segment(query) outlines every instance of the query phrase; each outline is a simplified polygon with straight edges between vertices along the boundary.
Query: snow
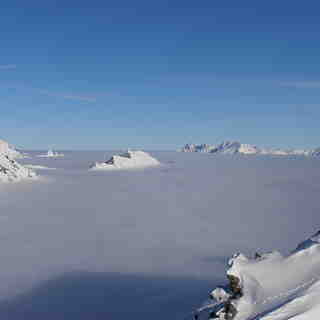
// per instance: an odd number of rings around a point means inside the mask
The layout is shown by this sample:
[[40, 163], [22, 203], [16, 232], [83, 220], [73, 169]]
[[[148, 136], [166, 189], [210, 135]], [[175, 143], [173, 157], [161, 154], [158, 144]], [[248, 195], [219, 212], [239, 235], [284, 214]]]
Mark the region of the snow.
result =
[[25, 156], [25, 155], [18, 151], [12, 146], [9, 145], [9, 143], [3, 140], [0, 140], [0, 154], [7, 155], [11, 158], [13, 159], [18, 158], [24, 158]]
[[[257, 258], [249, 258], [242, 254], [237, 254], [229, 260], [230, 267], [227, 271], [227, 274], [238, 278], [243, 291], [243, 297], [232, 301], [238, 312], [233, 320], [245, 320], [258, 318], [262, 320], [313, 319], [318, 318], [320, 314], [320, 232], [317, 233], [305, 241], [298, 245], [297, 249], [287, 256], [282, 256], [279, 252], [275, 251], [270, 253], [264, 254]], [[219, 292], [213, 291], [215, 298], [219, 297]], [[308, 318], [312, 316], [316, 318]]]
[[238, 150], [239, 153], [244, 154], [255, 154], [259, 153], [259, 149], [255, 146], [254, 146], [247, 144], [240, 144], [240, 146]]
[[9, 143], [3, 140], [0, 140], [0, 182], [15, 182], [36, 177], [35, 172], [30, 169], [23, 166], [16, 161], [15, 158], [19, 158], [21, 159], [25, 158], [23, 154], [19, 152], [13, 147], [9, 145]]
[[9, 146], [7, 142], [2, 140], [0, 140], [0, 153], [7, 154], [8, 150], [9, 150]]
[[56, 168], [53, 168], [45, 166], [39, 165], [30, 164], [26, 164], [23, 166], [30, 169], [39, 170], [56, 170]]
[[138, 169], [150, 167], [159, 166], [160, 162], [149, 154], [145, 152], [141, 151], [132, 151], [128, 150], [127, 152], [117, 155], [113, 155], [108, 161], [101, 163], [96, 162], [95, 164], [91, 166], [91, 170], [108, 170], [129, 169]]
[[212, 152], [210, 151], [216, 147], [205, 144], [198, 145], [192, 144], [187, 144], [179, 151], [186, 152]]
[[200, 152], [216, 154], [235, 155], [235, 154], [244, 155], [254, 155], [289, 156], [298, 156], [315, 157], [320, 156], [320, 148], [308, 150], [292, 149], [293, 150], [279, 149], [267, 149], [248, 144], [244, 144], [237, 141], [225, 141], [220, 144], [215, 146], [215, 145], [202, 144], [198, 145], [192, 144], [187, 144], [181, 149], [178, 151], [185, 152]]
[[35, 178], [36, 176], [35, 172], [21, 165], [13, 159], [10, 158], [7, 154], [1, 153], [0, 154], [0, 182], [12, 182], [24, 180], [24, 179]]
[[44, 154], [38, 155], [38, 157], [49, 158], [55, 158], [64, 157], [64, 154], [63, 153], [59, 153], [54, 151], [50, 149], [49, 149], [47, 153], [48, 154]]

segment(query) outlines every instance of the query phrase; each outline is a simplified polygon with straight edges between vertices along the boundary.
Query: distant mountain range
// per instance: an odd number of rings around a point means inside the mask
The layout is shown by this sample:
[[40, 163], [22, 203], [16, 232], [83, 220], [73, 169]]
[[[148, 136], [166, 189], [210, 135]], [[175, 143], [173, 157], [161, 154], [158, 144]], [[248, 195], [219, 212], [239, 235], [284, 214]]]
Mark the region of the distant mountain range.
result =
[[185, 152], [200, 152], [216, 154], [226, 154], [233, 155], [237, 154], [248, 155], [265, 155], [288, 156], [307, 156], [313, 157], [320, 156], [320, 148], [312, 149], [308, 150], [304, 149], [271, 149], [261, 148], [257, 146], [248, 144], [243, 144], [237, 141], [225, 141], [218, 145], [199, 144], [201, 145], [187, 144], [181, 149], [178, 151]]

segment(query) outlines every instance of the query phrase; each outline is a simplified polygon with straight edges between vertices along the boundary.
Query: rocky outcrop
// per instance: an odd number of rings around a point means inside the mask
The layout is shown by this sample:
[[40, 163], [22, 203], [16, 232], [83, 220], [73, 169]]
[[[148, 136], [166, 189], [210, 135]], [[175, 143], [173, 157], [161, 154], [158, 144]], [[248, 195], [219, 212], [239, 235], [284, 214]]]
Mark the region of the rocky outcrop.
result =
[[134, 151], [128, 150], [128, 151], [118, 155], [113, 155], [110, 159], [106, 161], [101, 163], [97, 162], [92, 165], [90, 169], [93, 170], [106, 170], [129, 169], [138, 169], [150, 167], [159, 166], [160, 162], [149, 154], [145, 152], [141, 151]]
[[13, 182], [36, 177], [36, 173], [32, 170], [23, 166], [13, 159], [11, 159], [8, 155], [0, 153], [0, 182]]
[[[252, 259], [240, 253], [236, 254], [229, 260], [227, 274], [228, 284], [224, 287], [217, 287], [209, 294], [214, 303], [207, 305], [211, 311], [209, 317], [211, 319], [237, 320], [260, 319], [271, 319], [276, 320], [293, 319], [307, 311], [310, 316], [305, 319], [316, 319], [319, 315], [318, 311], [320, 306], [320, 230], [309, 238], [300, 243], [292, 253], [286, 256], [282, 256], [279, 252], [256, 253]], [[202, 311], [206, 308], [203, 307], [197, 311]], [[199, 319], [199, 313], [194, 316]]]
[[297, 156], [316, 157], [320, 156], [320, 148], [308, 150], [288, 149], [267, 149], [248, 144], [244, 144], [237, 141], [225, 141], [217, 145], [200, 144], [200, 145], [191, 144], [187, 144], [179, 151], [184, 152], [201, 152], [214, 154], [239, 155], [260, 155], [283, 156]]

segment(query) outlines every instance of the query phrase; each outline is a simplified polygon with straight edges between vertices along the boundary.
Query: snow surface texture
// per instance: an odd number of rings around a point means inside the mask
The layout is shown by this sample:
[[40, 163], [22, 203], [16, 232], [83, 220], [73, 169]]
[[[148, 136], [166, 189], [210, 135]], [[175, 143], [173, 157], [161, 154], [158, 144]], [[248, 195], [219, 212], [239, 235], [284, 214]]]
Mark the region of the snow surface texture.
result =
[[29, 164], [25, 164], [24, 167], [31, 169], [38, 170], [54, 170], [57, 168], [52, 168], [44, 166], [38, 165]]
[[313, 157], [320, 156], [320, 148], [315, 149], [311, 150], [295, 150], [269, 149], [265, 149], [255, 146], [248, 144], [243, 144], [239, 142], [235, 141], [226, 141], [216, 146], [212, 146], [207, 144], [202, 144], [198, 145], [192, 144], [187, 144], [179, 151], [184, 152], [200, 152], [218, 154], [227, 154], [232, 155], [236, 154], [247, 155], [262, 155], [285, 156], [309, 156]]
[[[258, 257], [251, 259], [242, 254], [236, 254], [229, 262], [230, 267], [226, 273], [239, 279], [244, 295], [240, 298], [232, 301], [238, 312], [233, 320], [264, 319], [264, 320], [313, 319], [320, 319], [320, 232], [317, 233], [302, 243], [289, 255], [283, 256], [277, 251], [259, 255]], [[217, 289], [213, 292], [217, 295]], [[224, 319], [222, 313], [220, 318]]]
[[44, 154], [38, 155], [38, 157], [51, 158], [55, 158], [64, 157], [64, 154], [63, 153], [59, 153], [54, 151], [50, 149], [49, 149], [47, 153], [48, 154]]
[[107, 170], [128, 169], [138, 169], [157, 166], [160, 165], [160, 162], [147, 153], [142, 151], [132, 151], [128, 150], [127, 152], [117, 155], [113, 155], [108, 161], [101, 163], [96, 162], [91, 168], [91, 170]]
[[8, 155], [0, 153], [0, 182], [12, 182], [19, 181], [30, 178], [34, 178], [36, 175], [34, 171], [21, 165], [14, 160], [9, 157]]
[[8, 142], [4, 141], [5, 140], [0, 140], [0, 154], [6, 155], [10, 157], [11, 159], [20, 158], [24, 158], [25, 156], [25, 155], [18, 151], [12, 146], [9, 145]]
[[[237, 158], [225, 156], [209, 157], [199, 153], [150, 152], [162, 165], [154, 169], [138, 170], [88, 171], [88, 167], [93, 160], [104, 159], [106, 152], [65, 152], [65, 157], [58, 159], [37, 157], [40, 152], [29, 152], [33, 161], [26, 159], [18, 160], [22, 164], [30, 164], [58, 168], [54, 170], [41, 171], [42, 183], [0, 183], [0, 233], [1, 239], [0, 298], [7, 299], [20, 292], [26, 293], [30, 287], [45, 285], [45, 281], [73, 271], [101, 272], [101, 277], [114, 278], [114, 272], [128, 284], [120, 287], [114, 282], [94, 280], [93, 283], [105, 283], [102, 287], [95, 285], [78, 286], [82, 281], [80, 276], [69, 280], [62, 278], [57, 290], [53, 285], [47, 290], [37, 291], [40, 298], [35, 301], [30, 294], [23, 305], [19, 304], [16, 310], [20, 317], [5, 313], [0, 305], [0, 320], [51, 319], [85, 320], [90, 319], [129, 319], [136, 308], [153, 306], [156, 320], [170, 317], [175, 312], [174, 320], [182, 320], [184, 316], [198, 306], [210, 290], [217, 285], [225, 283], [225, 267], [229, 257], [238, 250], [251, 257], [256, 250], [265, 251], [277, 248], [286, 254], [292, 249], [292, 244], [299, 242], [320, 225], [320, 204], [319, 200], [320, 162], [316, 159], [277, 157], [253, 157]], [[99, 300], [99, 308], [103, 309], [105, 318], [95, 314], [80, 316], [88, 300], [94, 310], [97, 305], [97, 292], [102, 292], [100, 298], [107, 294], [108, 298]], [[174, 284], [169, 291], [159, 285], [156, 290], [143, 292], [147, 285], [154, 286], [153, 278], [166, 277]], [[118, 317], [109, 313], [112, 304], [128, 310], [126, 316]], [[43, 316], [44, 309], [58, 310], [65, 314], [55, 317], [48, 313]], [[38, 310], [37, 317], [24, 315], [32, 309]], [[140, 313], [140, 320], [151, 320], [149, 314]], [[207, 284], [207, 289], [197, 287], [197, 280]], [[80, 313], [69, 313], [70, 304]], [[117, 149], [107, 153], [108, 157], [118, 153]], [[177, 302], [176, 306], [166, 307], [172, 300]], [[130, 277], [137, 277], [138, 281], [130, 282]], [[71, 294], [65, 287], [74, 289]], [[194, 298], [194, 292], [198, 292], [198, 297]]]
[[36, 176], [35, 172], [21, 165], [14, 160], [14, 158], [23, 158], [22, 154], [14, 149], [13, 147], [10, 147], [8, 143], [0, 139], [0, 182], [10, 182], [19, 181], [30, 178], [34, 178]]

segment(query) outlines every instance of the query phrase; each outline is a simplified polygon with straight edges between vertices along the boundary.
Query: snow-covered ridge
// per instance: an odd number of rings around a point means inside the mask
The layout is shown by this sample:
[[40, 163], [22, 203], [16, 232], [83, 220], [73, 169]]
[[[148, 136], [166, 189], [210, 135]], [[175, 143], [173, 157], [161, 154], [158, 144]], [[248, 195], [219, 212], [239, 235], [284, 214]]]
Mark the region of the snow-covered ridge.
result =
[[13, 147], [9, 145], [6, 141], [0, 140], [0, 182], [8, 182], [19, 181], [25, 179], [32, 178], [36, 177], [36, 173], [32, 170], [23, 166], [17, 162], [14, 158], [22, 158], [25, 156], [22, 154]]
[[11, 158], [13, 159], [18, 158], [24, 158], [25, 156], [25, 155], [15, 149], [13, 146], [9, 145], [9, 143], [5, 141], [0, 139], [0, 154], [7, 155]]
[[50, 148], [46, 154], [37, 155], [39, 156], [37, 157], [50, 158], [64, 157], [64, 154], [63, 153], [59, 153], [54, 151], [51, 149]]
[[27, 179], [36, 177], [36, 175], [34, 171], [21, 165], [13, 159], [8, 156], [8, 155], [1, 153], [0, 154], [0, 182], [9, 182], [20, 181], [24, 179]]
[[178, 151], [185, 152], [200, 152], [218, 154], [227, 154], [258, 155], [264, 155], [287, 156], [311, 156], [313, 157], [320, 156], [320, 148], [308, 150], [288, 149], [289, 150], [281, 149], [267, 149], [252, 145], [248, 144], [243, 144], [237, 141], [225, 141], [218, 145], [199, 144], [201, 145], [187, 144], [181, 149]]
[[[320, 231], [311, 237], [303, 242], [288, 256], [284, 256], [276, 251], [262, 254], [258, 252], [253, 259], [241, 254], [236, 254], [230, 259], [227, 274], [229, 281], [229, 286], [224, 288], [217, 288], [211, 292], [211, 296], [214, 301], [212, 305], [206, 306], [212, 309], [211, 318], [242, 320], [256, 319], [267, 320], [285, 320], [320, 319]], [[199, 312], [203, 310], [205, 308], [200, 308]]]
[[126, 169], [131, 169], [151, 167], [160, 165], [160, 162], [147, 153], [142, 151], [132, 151], [128, 150], [127, 152], [117, 155], [114, 155], [107, 161], [101, 163], [97, 162], [92, 165], [91, 168], [93, 170], [103, 170]]

